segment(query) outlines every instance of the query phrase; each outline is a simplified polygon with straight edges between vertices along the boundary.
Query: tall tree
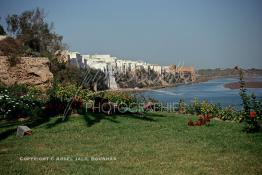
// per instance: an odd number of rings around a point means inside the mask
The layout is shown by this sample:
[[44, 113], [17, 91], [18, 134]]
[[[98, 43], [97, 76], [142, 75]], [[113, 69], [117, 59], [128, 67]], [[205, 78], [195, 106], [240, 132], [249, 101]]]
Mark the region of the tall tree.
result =
[[21, 42], [27, 54], [36, 54], [40, 56], [44, 56], [53, 55], [57, 49], [58, 50], [62, 48], [62, 36], [59, 35], [52, 31], [53, 27], [53, 24], [49, 25], [45, 20], [44, 10], [41, 10], [38, 8], [30, 11], [26, 11], [19, 15], [14, 14], [12, 15], [8, 15], [6, 19], [7, 27], [7, 31], [15, 37]]
[[[2, 25], [0, 23], [0, 35], [6, 35], [6, 33]], [[0, 16], [0, 20], [1, 22], [1, 18]]]

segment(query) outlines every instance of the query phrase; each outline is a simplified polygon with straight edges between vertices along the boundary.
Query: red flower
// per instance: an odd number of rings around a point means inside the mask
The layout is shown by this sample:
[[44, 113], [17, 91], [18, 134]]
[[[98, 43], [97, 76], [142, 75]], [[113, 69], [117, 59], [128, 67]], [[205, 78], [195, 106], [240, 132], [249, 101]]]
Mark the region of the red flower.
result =
[[256, 112], [252, 111], [250, 113], [250, 118], [255, 118], [256, 116]]

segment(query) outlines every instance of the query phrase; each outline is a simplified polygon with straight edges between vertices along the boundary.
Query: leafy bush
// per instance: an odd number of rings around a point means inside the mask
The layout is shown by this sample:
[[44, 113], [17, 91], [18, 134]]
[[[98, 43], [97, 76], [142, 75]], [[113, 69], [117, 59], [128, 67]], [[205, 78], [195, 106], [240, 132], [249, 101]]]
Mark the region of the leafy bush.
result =
[[35, 99], [33, 94], [28, 93], [26, 93], [30, 91], [25, 92], [26, 89], [22, 89], [25, 87], [21, 86], [15, 86], [14, 89], [20, 89], [16, 92], [14, 91], [10, 91], [7, 89], [2, 89], [1, 87], [0, 96], [0, 115], [6, 117], [4, 118], [13, 119], [19, 117], [24, 117], [31, 116], [34, 109], [36, 108], [40, 108], [42, 104], [41, 101], [39, 101]]
[[251, 106], [255, 113], [256, 113], [257, 119], [261, 120], [262, 118], [262, 98], [259, 100], [258, 101], [255, 95], [256, 94], [252, 94], [251, 97]]
[[104, 98], [110, 100], [108, 101], [120, 104], [123, 103], [127, 105], [130, 105], [132, 103], [137, 102], [137, 99], [134, 94], [130, 93], [131, 92], [111, 91], [106, 91], [100, 94], [100, 96]]
[[201, 103], [197, 100], [199, 99], [195, 98], [192, 104], [192, 106], [193, 114], [197, 114], [197, 115], [201, 114]]
[[75, 84], [71, 84], [71, 85], [64, 86], [60, 84], [55, 87], [54, 86], [53, 92], [49, 92], [52, 94], [50, 94], [53, 98], [57, 98], [61, 100], [61, 101], [70, 102], [73, 98], [76, 99], [80, 99], [84, 101], [85, 102], [89, 101], [93, 94], [93, 92], [87, 89], [83, 89], [82, 87], [78, 88]]
[[170, 111], [169, 108], [171, 106], [167, 106], [167, 105], [162, 103], [156, 99], [155, 99], [151, 97], [146, 101], [144, 98], [143, 101], [140, 102], [144, 103], [151, 111], [165, 111], [169, 112]]
[[178, 104], [178, 112], [182, 114], [186, 113], [186, 102], [185, 104], [184, 100], [180, 99], [179, 103]]
[[211, 117], [218, 117], [220, 112], [222, 108], [221, 108], [220, 104], [214, 104], [210, 103], [206, 100], [200, 102], [196, 97], [191, 104], [187, 105], [186, 112], [187, 113], [197, 115], [207, 115]]
[[212, 113], [213, 113], [214, 108], [212, 104], [208, 103], [209, 102], [205, 100], [203, 101], [202, 102], [200, 108], [201, 114], [204, 115], [208, 115]]
[[53, 88], [49, 90], [49, 95], [50, 97], [48, 102], [46, 103], [45, 108], [46, 113], [53, 116], [55, 115], [62, 114], [66, 108], [67, 104], [71, 104], [71, 109], [75, 112], [77, 112], [77, 110], [81, 110], [83, 108], [84, 104], [90, 101], [90, 99], [93, 99], [94, 93], [87, 89], [83, 89], [81, 86], [80, 88], [73, 84], [63, 86], [62, 84], [57, 84], [59, 85], [54, 85], [54, 87]]
[[234, 108], [230, 106], [227, 107], [223, 108], [225, 109], [221, 109], [220, 113], [219, 118], [223, 120], [227, 120], [240, 121], [241, 117], [240, 112], [239, 112]]
[[191, 104], [187, 105], [187, 108], [186, 113], [197, 115], [202, 115], [212, 117], [212, 118], [217, 117], [223, 120], [241, 121], [241, 112], [237, 111], [234, 107], [230, 106], [229, 106], [222, 108], [220, 104], [214, 104], [210, 103], [206, 100], [205, 100], [201, 102], [197, 100], [199, 99], [194, 99], [194, 100]]

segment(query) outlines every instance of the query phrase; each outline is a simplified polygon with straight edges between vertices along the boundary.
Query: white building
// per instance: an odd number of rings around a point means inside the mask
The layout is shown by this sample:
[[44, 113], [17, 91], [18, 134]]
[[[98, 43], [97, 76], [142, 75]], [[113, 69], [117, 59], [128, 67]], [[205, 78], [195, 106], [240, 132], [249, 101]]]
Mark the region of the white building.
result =
[[85, 62], [82, 56], [79, 52], [73, 52], [69, 51], [67, 52], [69, 57], [70, 61], [71, 64], [75, 64], [77, 67], [82, 68], [86, 68], [87, 66], [85, 63]]
[[162, 67], [160, 65], [156, 64], [154, 64], [153, 67], [153, 71], [157, 72], [158, 74], [162, 74]]
[[150, 69], [160, 74], [162, 73], [162, 68], [160, 65], [154, 64], [148, 64], [144, 62], [140, 61], [136, 61], [123, 59], [120, 59], [116, 57], [112, 57], [111, 55], [107, 54], [102, 54], [86, 55], [82, 55], [81, 56], [79, 52], [69, 52], [69, 57], [71, 62], [76, 62], [76, 64], [80, 67], [88, 67], [88, 66], [92, 68], [102, 70], [100, 71], [106, 72], [111, 71], [109, 72], [114, 73], [118, 72], [120, 73], [135, 72], [136, 70], [140, 70], [145, 69], [143, 70], [148, 71]]

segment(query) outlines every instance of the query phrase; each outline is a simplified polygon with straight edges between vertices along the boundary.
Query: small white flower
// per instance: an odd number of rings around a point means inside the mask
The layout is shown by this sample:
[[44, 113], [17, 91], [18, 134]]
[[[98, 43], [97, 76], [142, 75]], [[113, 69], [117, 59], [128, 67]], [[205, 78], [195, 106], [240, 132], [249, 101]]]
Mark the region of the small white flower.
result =
[[7, 90], [4, 91], [7, 92]]
[[16, 106], [13, 106], [14, 109]]
[[9, 112], [11, 112], [10, 108], [8, 111]]
[[14, 103], [18, 105], [19, 103], [18, 102]]

